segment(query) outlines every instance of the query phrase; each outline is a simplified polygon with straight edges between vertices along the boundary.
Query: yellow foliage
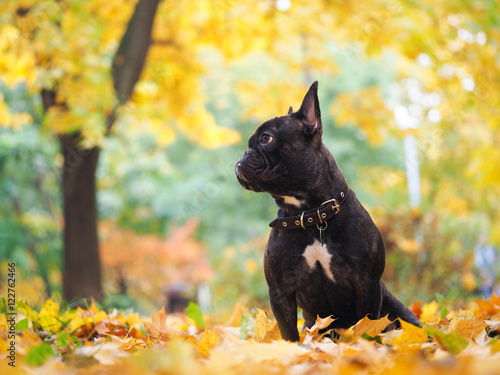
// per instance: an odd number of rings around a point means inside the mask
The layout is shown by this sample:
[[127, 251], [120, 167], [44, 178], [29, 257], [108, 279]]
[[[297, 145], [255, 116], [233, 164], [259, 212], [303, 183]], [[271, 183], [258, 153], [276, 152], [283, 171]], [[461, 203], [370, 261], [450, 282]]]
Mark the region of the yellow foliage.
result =
[[23, 300], [31, 303], [35, 303], [40, 300], [40, 296], [44, 293], [46, 286], [44, 280], [39, 276], [35, 275], [29, 278], [25, 277], [21, 277], [16, 280], [16, 292], [19, 300]]
[[380, 145], [384, 140], [390, 128], [395, 126], [392, 113], [386, 106], [380, 92], [378, 87], [370, 87], [356, 92], [347, 92], [337, 95], [334, 102], [330, 108], [330, 112], [335, 119], [338, 125], [352, 124], [360, 127], [364, 133], [368, 141], [375, 145]]
[[245, 117], [255, 119], [265, 119], [279, 115], [285, 115], [291, 105], [296, 107], [297, 110], [307, 89], [301, 82], [297, 82], [285, 80], [280, 82], [273, 81], [264, 83], [255, 81], [245, 80], [241, 79], [238, 84], [237, 89], [239, 101], [245, 109]]
[[[45, 127], [57, 134], [80, 131], [84, 141], [83, 148], [99, 145], [106, 131], [106, 117], [117, 103], [113, 87], [111, 72], [111, 61], [136, 3], [128, 0], [112, 0], [103, 5], [96, 0], [75, 4], [53, 2], [49, 0], [28, 1], [23, 5], [13, 1], [5, 1], [0, 7], [0, 11], [10, 23], [0, 25], [0, 79], [12, 87], [19, 82], [25, 83], [30, 91], [35, 92], [45, 88], [56, 88], [56, 101], [58, 105], [50, 108], [43, 121]], [[132, 100], [139, 108], [135, 116], [142, 114], [140, 121], [131, 122], [140, 125], [144, 119], [151, 120], [160, 145], [168, 144], [173, 138], [175, 128], [187, 134], [189, 138], [205, 147], [216, 147], [240, 142], [241, 137], [236, 131], [220, 127], [204, 108], [198, 81], [202, 70], [199, 63], [192, 59], [198, 45], [192, 41], [202, 35], [196, 30], [200, 27], [206, 28], [205, 22], [210, 22], [210, 27], [218, 25], [210, 19], [189, 16], [196, 4], [188, 6], [178, 3], [167, 5], [164, 1], [153, 34], [154, 39], [171, 41], [172, 45], [183, 47], [174, 49], [154, 43], [144, 71], [144, 79], [139, 82]], [[1, 125], [16, 127], [33, 121], [27, 114], [11, 114], [0, 99]], [[207, 11], [213, 11], [202, 2], [196, 2]]]
[[281, 339], [281, 335], [276, 321], [270, 321], [267, 317], [266, 313], [258, 308], [257, 313], [256, 319], [254, 325], [254, 330], [256, 337], [257, 341], [262, 342], [268, 342], [275, 341]]
[[204, 147], [210, 148], [214, 148], [226, 145], [235, 144], [241, 142], [241, 135], [236, 131], [221, 127], [216, 124], [214, 117], [203, 108], [193, 108], [191, 113], [185, 114], [177, 120], [176, 127], [187, 135], [189, 139], [190, 139]]
[[[401, 329], [382, 333], [389, 321], [386, 317], [379, 320], [362, 319], [354, 326], [344, 331], [337, 342], [316, 333], [333, 322], [331, 318], [318, 318], [314, 327], [310, 328], [307, 339], [303, 344], [287, 342], [281, 339], [276, 328], [276, 321], [269, 320], [263, 310], [258, 310], [253, 329], [259, 342], [255, 340], [253, 334], [242, 336], [243, 326], [214, 326], [192, 334], [180, 329], [190, 324], [187, 315], [166, 315], [163, 309], [152, 316], [151, 321], [141, 319], [137, 314], [123, 315], [115, 311], [107, 313], [92, 305], [87, 309], [68, 310], [61, 313], [57, 304], [51, 300], [45, 302], [40, 313], [26, 306], [22, 308], [22, 315], [28, 316], [31, 328], [16, 336], [17, 366], [27, 369], [49, 371], [54, 374], [76, 372], [84, 362], [86, 375], [107, 372], [119, 372], [125, 374], [149, 373], [202, 374], [280, 373], [289, 374], [386, 373], [390, 374], [413, 373], [440, 374], [445, 368], [447, 374], [479, 373], [498, 373], [498, 340], [493, 337], [497, 333], [500, 314], [499, 297], [494, 296], [488, 301], [476, 301], [476, 307], [472, 310], [450, 312], [449, 319], [421, 329], [401, 320]], [[50, 344], [54, 354], [45, 359], [41, 367], [26, 367], [27, 354], [43, 342], [39, 335], [41, 316], [51, 316], [64, 322], [59, 331], [52, 332]], [[71, 322], [86, 317], [103, 317], [99, 323], [89, 321], [87, 327], [74, 332], [70, 331]], [[5, 356], [10, 344], [6, 335], [0, 332], [0, 356]], [[138, 331], [133, 335], [127, 320], [137, 326], [144, 326], [144, 334]], [[432, 303], [423, 306], [423, 310], [435, 310]], [[0, 317], [0, 325], [6, 324], [6, 317], [4, 313]], [[265, 338], [271, 332], [276, 332], [276, 336]], [[74, 335], [71, 341], [65, 332]]]
[[440, 317], [440, 307], [438, 302], [437, 301], [433, 301], [425, 304], [421, 307], [422, 311], [422, 312], [420, 316], [420, 320], [426, 323], [434, 324], [439, 322], [441, 318]]
[[461, 280], [461, 284], [464, 288], [467, 291], [471, 292], [475, 290], [477, 286], [477, 284], [474, 273], [470, 270], [466, 270], [462, 275]]
[[245, 262], [245, 269], [250, 273], [251, 273], [255, 272], [258, 268], [258, 264], [255, 259], [246, 259]]
[[457, 215], [464, 215], [468, 213], [469, 211], [468, 202], [464, 199], [460, 197], [451, 197], [447, 203], [447, 208], [453, 213]]
[[420, 345], [426, 343], [428, 339], [426, 331], [423, 329], [415, 326], [400, 319], [401, 328], [402, 332], [396, 337], [389, 340], [384, 340], [384, 344], [387, 344], [398, 347], [403, 348], [416, 345]]
[[26, 113], [11, 112], [8, 106], [5, 102], [2, 94], [0, 92], [0, 127], [11, 127], [15, 130], [17, 130], [23, 125], [28, 125], [32, 123], [33, 119], [31, 115]]
[[211, 350], [215, 347], [220, 343], [220, 341], [219, 337], [215, 334], [208, 330], [206, 330], [203, 335], [199, 342], [197, 344], [197, 350], [199, 355], [203, 358], [207, 358], [209, 355]]
[[47, 299], [49, 300], [45, 301], [39, 314], [38, 315], [37, 320], [40, 325], [42, 329], [51, 332], [58, 332], [62, 327], [62, 322], [58, 319], [59, 315], [60, 305], [51, 299]]
[[403, 251], [407, 253], [413, 254], [418, 253], [421, 249], [420, 245], [419, 244], [415, 238], [408, 239], [403, 237], [401, 237], [397, 239], [397, 244], [399, 248]]

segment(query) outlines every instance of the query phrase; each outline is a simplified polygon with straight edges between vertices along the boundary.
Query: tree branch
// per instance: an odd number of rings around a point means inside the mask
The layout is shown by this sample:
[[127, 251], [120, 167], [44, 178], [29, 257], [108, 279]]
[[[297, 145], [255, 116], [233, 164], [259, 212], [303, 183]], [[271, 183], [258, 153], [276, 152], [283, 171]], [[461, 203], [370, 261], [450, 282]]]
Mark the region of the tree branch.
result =
[[154, 19], [158, 4], [160, 0], [140, 0], [137, 4], [133, 15], [128, 25], [117, 52], [113, 61], [113, 72], [114, 87], [120, 104], [126, 103], [131, 95], [143, 69], [151, 41], [151, 35]]

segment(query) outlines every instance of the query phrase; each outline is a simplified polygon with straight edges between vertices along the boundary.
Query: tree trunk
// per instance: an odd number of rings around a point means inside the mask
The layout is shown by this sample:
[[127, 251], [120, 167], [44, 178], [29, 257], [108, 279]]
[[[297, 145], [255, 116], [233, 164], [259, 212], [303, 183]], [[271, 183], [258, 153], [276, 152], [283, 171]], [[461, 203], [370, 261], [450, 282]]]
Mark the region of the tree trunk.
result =
[[63, 205], [64, 211], [64, 243], [63, 266], [63, 294], [65, 299], [69, 301], [92, 297], [97, 301], [101, 301], [103, 297], [101, 279], [101, 271], [98, 242], [96, 191], [96, 170], [100, 150], [96, 147], [88, 150], [82, 150], [78, 148], [76, 142], [77, 138], [72, 135], [60, 136], [61, 150], [64, 156], [64, 169], [62, 175]]
[[[100, 149], [96, 147], [88, 150], [83, 150], [78, 147], [79, 133], [73, 133], [60, 136], [61, 150], [64, 156], [64, 169], [62, 175], [62, 182], [64, 213], [63, 291], [64, 298], [69, 301], [93, 298], [98, 301], [103, 300], [97, 224], [96, 179], [96, 172]], [[153, 23], [159, 0], [140, 0], [137, 4], [133, 15], [127, 26], [127, 29], [122, 39], [113, 64], [113, 77], [115, 90], [120, 104], [124, 104], [131, 95], [143, 69], [149, 47], [151, 43], [151, 35]], [[56, 92], [48, 90], [42, 90], [42, 100], [46, 111], [55, 104]], [[108, 135], [115, 120], [116, 108], [108, 115], [106, 127]]]

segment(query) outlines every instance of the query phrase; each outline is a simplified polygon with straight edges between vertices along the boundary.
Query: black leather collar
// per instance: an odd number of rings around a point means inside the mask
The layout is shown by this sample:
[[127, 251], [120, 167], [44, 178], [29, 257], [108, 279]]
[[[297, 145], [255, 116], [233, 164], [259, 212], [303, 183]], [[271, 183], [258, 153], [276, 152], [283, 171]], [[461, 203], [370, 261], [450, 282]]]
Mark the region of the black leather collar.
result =
[[323, 202], [319, 208], [305, 212], [302, 212], [300, 215], [276, 219], [269, 224], [270, 227], [281, 229], [297, 229], [301, 228], [304, 229], [309, 226], [322, 224], [335, 215], [340, 211], [340, 207], [347, 197], [350, 191], [349, 187], [345, 180], [342, 188], [333, 199]]

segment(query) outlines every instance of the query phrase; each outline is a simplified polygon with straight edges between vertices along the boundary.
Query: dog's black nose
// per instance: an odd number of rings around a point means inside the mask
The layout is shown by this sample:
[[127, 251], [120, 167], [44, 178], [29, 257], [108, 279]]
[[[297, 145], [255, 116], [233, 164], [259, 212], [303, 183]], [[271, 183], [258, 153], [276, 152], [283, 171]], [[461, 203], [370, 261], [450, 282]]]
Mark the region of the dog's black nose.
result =
[[239, 159], [235, 166], [235, 172], [238, 177], [240, 176], [241, 163]]

